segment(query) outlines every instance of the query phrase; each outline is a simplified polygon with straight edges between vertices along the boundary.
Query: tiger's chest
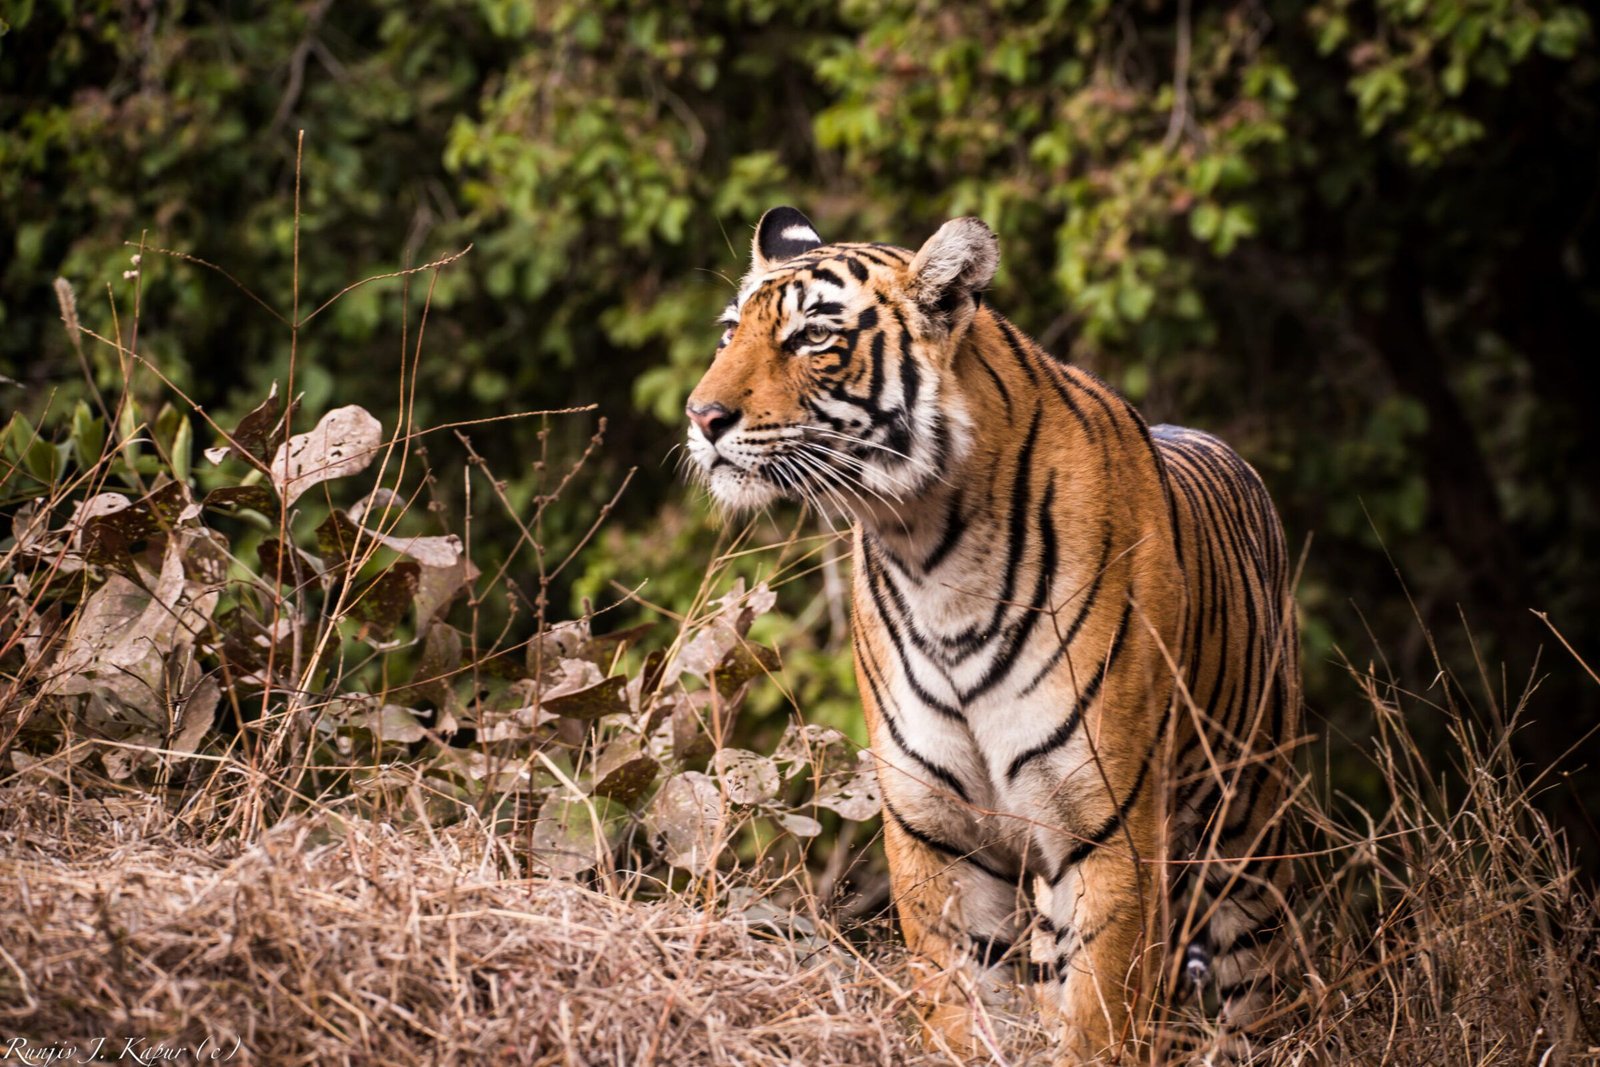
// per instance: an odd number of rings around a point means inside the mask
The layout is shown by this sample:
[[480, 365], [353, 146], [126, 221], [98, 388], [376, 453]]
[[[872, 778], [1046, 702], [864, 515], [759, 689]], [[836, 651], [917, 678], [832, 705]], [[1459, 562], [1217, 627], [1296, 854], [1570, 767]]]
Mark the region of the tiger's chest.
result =
[[880, 762], [886, 798], [903, 817], [955, 847], [1026, 854], [1029, 827], [1045, 811], [1070, 814], [1076, 796], [1097, 792], [1093, 740], [1082, 726], [1084, 706], [1103, 686], [1104, 641], [1089, 621], [1116, 617], [1116, 604], [1085, 595], [1095, 584], [1093, 565], [1037, 537], [1015, 553], [999, 537], [974, 537], [932, 568], [910, 564], [883, 545], [866, 539], [858, 545], [855, 575], [858, 619], [857, 668], [870, 709], [874, 750]]

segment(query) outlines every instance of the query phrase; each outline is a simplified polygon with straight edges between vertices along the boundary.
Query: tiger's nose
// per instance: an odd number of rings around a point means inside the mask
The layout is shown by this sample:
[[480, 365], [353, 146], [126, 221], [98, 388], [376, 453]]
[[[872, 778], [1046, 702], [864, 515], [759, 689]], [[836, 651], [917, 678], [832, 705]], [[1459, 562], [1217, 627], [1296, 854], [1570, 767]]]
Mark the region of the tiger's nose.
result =
[[708, 442], [713, 444], [739, 421], [740, 412], [730, 411], [718, 402], [705, 405], [695, 405], [691, 403], [686, 407], [686, 412], [695, 425], [699, 427]]

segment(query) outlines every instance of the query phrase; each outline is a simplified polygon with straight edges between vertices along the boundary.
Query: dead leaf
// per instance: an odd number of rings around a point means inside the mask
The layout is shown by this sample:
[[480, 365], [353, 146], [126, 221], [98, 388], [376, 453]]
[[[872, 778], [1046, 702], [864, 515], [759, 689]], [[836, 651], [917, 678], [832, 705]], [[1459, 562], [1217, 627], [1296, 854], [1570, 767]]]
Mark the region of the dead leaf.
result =
[[626, 698], [626, 688], [628, 681], [627, 676], [619, 675], [604, 680], [587, 688], [554, 696], [545, 696], [541, 702], [541, 709], [545, 712], [567, 718], [583, 720], [594, 720], [606, 715], [626, 713], [631, 710]]
[[780, 786], [780, 778], [777, 766], [772, 759], [747, 750], [732, 748], [722, 748], [715, 753], [714, 764], [720, 781], [730, 800], [740, 804], [753, 805], [769, 803], [777, 798]]
[[823, 827], [818, 821], [808, 816], [793, 812], [787, 812], [778, 816], [777, 820], [782, 827], [799, 837], [815, 837], [823, 833]]
[[630, 806], [643, 795], [656, 778], [659, 768], [657, 761], [642, 752], [636, 740], [622, 738], [609, 743], [601, 755], [594, 771], [591, 792]]
[[322, 482], [359, 473], [367, 468], [375, 458], [382, 442], [382, 427], [378, 420], [359, 405], [349, 405], [327, 412], [312, 431], [294, 436], [277, 450], [270, 466], [271, 477], [285, 507], [291, 506], [305, 491]]
[[250, 508], [269, 516], [277, 516], [277, 500], [268, 488], [262, 485], [241, 485], [220, 487], [208, 493], [202, 501], [202, 507], [216, 509], [233, 509]]
[[858, 769], [829, 778], [813, 799], [814, 805], [832, 810], [851, 821], [864, 821], [880, 814], [882, 801], [870, 751], [863, 750], [858, 753]]
[[314, 558], [296, 548], [288, 552], [283, 551], [283, 543], [275, 538], [267, 538], [256, 547], [261, 577], [269, 583], [275, 582], [296, 591], [308, 589], [317, 581], [319, 574]]
[[[571, 877], [594, 867], [609, 855], [625, 826], [623, 819], [602, 799], [590, 800], [557, 794], [547, 798], [539, 809], [532, 832], [532, 847], [535, 860], [557, 876]], [[598, 821], [600, 836], [595, 835]]]
[[400, 561], [392, 565], [375, 577], [358, 585], [346, 603], [347, 616], [364, 623], [361, 633], [363, 639], [375, 638], [381, 642], [392, 638], [396, 628], [405, 615], [417, 590], [421, 568], [414, 561]]
[[[225, 439], [223, 444], [205, 450], [204, 455], [214, 465], [220, 464], [233, 449], [234, 444], [260, 462], [265, 463], [268, 452], [284, 419], [276, 381], [274, 381], [266, 399], [243, 418], [230, 436], [232, 444]], [[297, 397], [290, 410], [298, 411], [300, 401]]]
[[720, 843], [722, 825], [720, 793], [714, 781], [704, 773], [688, 771], [669, 778], [658, 792], [646, 816], [646, 826], [660, 838], [662, 855], [669, 864], [700, 874], [710, 870]]

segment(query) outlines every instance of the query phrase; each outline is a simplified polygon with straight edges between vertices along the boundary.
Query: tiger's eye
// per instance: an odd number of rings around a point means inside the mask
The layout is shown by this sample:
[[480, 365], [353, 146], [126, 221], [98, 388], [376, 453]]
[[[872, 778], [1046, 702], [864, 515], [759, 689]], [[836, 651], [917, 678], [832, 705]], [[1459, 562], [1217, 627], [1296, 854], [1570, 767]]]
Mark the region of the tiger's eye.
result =
[[832, 337], [833, 332], [829, 327], [819, 324], [810, 324], [803, 330], [803, 339], [810, 344], [819, 344]]

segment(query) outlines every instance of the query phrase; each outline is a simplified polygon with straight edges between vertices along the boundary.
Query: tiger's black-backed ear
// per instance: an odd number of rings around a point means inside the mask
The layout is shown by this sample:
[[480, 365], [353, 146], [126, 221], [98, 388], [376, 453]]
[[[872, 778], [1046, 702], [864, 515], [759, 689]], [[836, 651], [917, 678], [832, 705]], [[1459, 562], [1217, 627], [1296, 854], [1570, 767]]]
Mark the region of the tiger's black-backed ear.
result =
[[768, 210], [762, 217], [757, 226], [752, 248], [752, 269], [758, 272], [764, 272], [785, 261], [824, 244], [812, 223], [794, 207], [780, 206]]
[[921, 246], [907, 271], [906, 291], [930, 316], [953, 329], [964, 323], [976, 304], [977, 297], [992, 281], [999, 262], [998, 241], [993, 231], [979, 218], [965, 217], [948, 221]]

